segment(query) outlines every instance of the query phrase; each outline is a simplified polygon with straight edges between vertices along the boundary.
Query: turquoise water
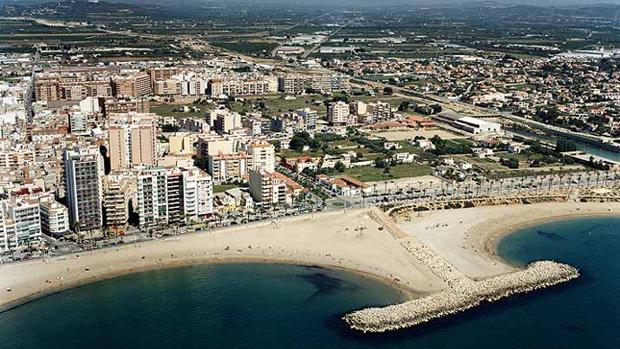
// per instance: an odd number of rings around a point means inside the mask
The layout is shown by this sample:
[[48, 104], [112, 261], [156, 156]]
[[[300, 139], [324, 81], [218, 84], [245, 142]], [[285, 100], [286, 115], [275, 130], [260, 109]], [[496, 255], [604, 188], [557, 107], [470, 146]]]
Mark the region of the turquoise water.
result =
[[133, 274], [80, 287], [40, 299], [0, 314], [0, 348], [93, 348], [396, 348], [432, 349], [437, 348], [513, 348], [518, 349], [547, 348], [620, 348], [619, 320], [620, 258], [620, 218], [591, 218], [545, 224], [523, 230], [504, 239], [499, 246], [499, 252], [513, 263], [521, 264], [543, 258], [567, 262], [579, 267], [584, 276], [575, 282], [554, 288], [512, 298], [409, 330], [383, 335], [362, 335], [346, 330], [339, 319], [342, 313], [370, 305], [380, 305], [403, 299], [398, 292], [375, 280], [347, 272], [300, 266], [257, 264], [235, 264], [186, 267]]

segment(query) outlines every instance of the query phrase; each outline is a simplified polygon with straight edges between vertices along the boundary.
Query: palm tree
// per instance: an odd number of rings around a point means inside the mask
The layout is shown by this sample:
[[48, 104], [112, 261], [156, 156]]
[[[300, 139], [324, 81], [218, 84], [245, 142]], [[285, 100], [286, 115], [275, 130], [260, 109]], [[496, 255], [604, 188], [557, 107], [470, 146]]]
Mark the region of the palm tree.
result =
[[76, 221], [71, 224], [71, 229], [76, 235], [76, 241], [79, 245], [80, 243], [80, 222], [78, 221]]

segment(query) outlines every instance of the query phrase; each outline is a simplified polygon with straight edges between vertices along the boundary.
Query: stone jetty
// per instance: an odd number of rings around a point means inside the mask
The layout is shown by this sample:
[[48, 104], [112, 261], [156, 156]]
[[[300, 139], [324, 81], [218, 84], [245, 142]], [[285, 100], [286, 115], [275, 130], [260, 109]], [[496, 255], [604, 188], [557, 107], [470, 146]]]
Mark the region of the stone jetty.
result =
[[[485, 302], [492, 302], [515, 294], [528, 292], [562, 283], [579, 277], [579, 271], [570, 265], [549, 261], [540, 261], [532, 263], [524, 269], [482, 280], [473, 280], [465, 275], [430, 248], [413, 237], [409, 237], [401, 239], [401, 244], [410, 255], [426, 267], [447, 285], [444, 290], [425, 297], [394, 305], [378, 308], [369, 308], [353, 312], [344, 316], [343, 320], [353, 329], [365, 332], [382, 332], [396, 330], [414, 326], [442, 317], [464, 311], [477, 306]], [[378, 214], [373, 217], [383, 222], [388, 230], [399, 230], [385, 215]], [[393, 231], [393, 236], [404, 236], [403, 232]]]
[[529, 265], [526, 269], [512, 273], [495, 277], [482, 281], [472, 282], [468, 288], [457, 290], [451, 289], [422, 298], [413, 300], [400, 304], [379, 308], [368, 308], [345, 315], [343, 319], [352, 329], [367, 332], [382, 332], [396, 330], [414, 326], [435, 319], [467, 310], [477, 306], [484, 302], [492, 302], [516, 294], [551, 286], [577, 278], [579, 274], [577, 269], [569, 265], [548, 261], [539, 261]]

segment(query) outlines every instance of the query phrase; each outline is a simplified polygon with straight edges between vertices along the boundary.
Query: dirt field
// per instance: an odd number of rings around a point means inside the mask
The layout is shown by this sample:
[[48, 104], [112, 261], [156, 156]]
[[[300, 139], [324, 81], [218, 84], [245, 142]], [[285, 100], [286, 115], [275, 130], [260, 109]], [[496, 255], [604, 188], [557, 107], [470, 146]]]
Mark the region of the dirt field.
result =
[[417, 136], [421, 136], [429, 139], [437, 135], [443, 139], [463, 138], [463, 137], [454, 133], [445, 130], [439, 129], [428, 130], [424, 129], [414, 130], [416, 129], [410, 129], [406, 130], [402, 130], [374, 131], [370, 133], [373, 136], [381, 137], [385, 138], [389, 141], [396, 141], [412, 139]]

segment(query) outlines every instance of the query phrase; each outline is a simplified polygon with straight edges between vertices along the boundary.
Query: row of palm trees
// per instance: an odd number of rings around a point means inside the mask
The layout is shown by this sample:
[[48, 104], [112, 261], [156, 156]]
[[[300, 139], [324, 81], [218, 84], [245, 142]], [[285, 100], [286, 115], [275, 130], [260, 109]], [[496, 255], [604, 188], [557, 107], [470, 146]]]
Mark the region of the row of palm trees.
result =
[[[620, 173], [603, 171], [591, 171], [570, 174], [566, 173], [560, 173], [528, 177], [524, 176], [507, 178], [493, 179], [480, 183], [476, 183], [468, 182], [464, 184], [458, 184], [447, 182], [441, 182], [440, 188], [435, 187], [431, 181], [426, 184], [421, 181], [417, 181], [417, 187], [409, 183], [400, 189], [396, 184], [396, 189], [393, 190], [387, 186], [396, 182], [392, 181], [387, 181], [383, 183], [384, 189], [383, 193], [388, 195], [406, 192], [411, 192], [415, 189], [424, 196], [430, 191], [437, 194], [437, 189], [441, 189], [442, 196], [450, 193], [453, 195], [465, 194], [473, 196], [479, 196], [483, 194], [489, 195], [506, 191], [511, 192], [516, 191], [519, 193], [526, 189], [526, 184], [536, 189], [537, 193], [543, 190], [551, 190], [552, 187], [556, 186], [560, 189], [578, 188], [584, 185], [582, 181], [586, 181], [585, 186], [605, 187], [617, 182], [620, 178]], [[380, 195], [377, 191], [379, 185], [375, 183], [373, 186], [373, 191], [374, 195]]]

